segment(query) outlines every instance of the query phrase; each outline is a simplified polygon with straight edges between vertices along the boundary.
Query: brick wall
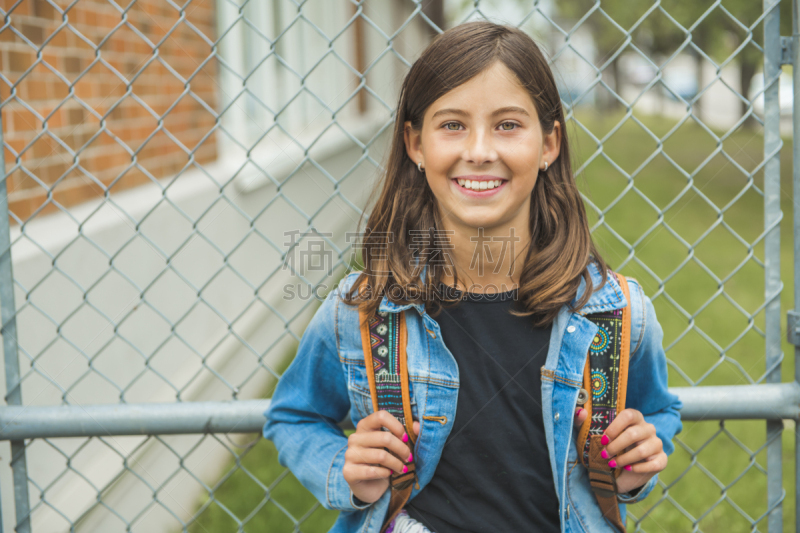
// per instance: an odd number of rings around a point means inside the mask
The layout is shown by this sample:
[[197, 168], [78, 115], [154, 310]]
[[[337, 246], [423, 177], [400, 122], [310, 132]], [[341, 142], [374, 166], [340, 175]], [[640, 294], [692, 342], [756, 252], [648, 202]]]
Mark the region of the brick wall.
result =
[[[0, 95], [10, 209], [21, 220], [58, 209], [54, 202], [66, 207], [107, 193], [111, 196], [124, 189], [174, 174], [189, 163], [191, 157], [200, 164], [215, 160], [217, 152], [214, 134], [203, 140], [214, 125], [214, 114], [207, 109], [217, 110], [216, 61], [207, 61], [215, 35], [214, 0], [192, 0], [183, 11], [184, 21], [178, 22], [182, 15], [165, 0], [119, 0], [121, 6], [133, 5], [123, 14], [107, 0], [80, 0], [66, 14], [61, 12], [74, 0], [22, 0], [0, 0], [8, 21], [0, 31]], [[181, 96], [186, 87], [180, 79], [190, 80], [191, 93]]]

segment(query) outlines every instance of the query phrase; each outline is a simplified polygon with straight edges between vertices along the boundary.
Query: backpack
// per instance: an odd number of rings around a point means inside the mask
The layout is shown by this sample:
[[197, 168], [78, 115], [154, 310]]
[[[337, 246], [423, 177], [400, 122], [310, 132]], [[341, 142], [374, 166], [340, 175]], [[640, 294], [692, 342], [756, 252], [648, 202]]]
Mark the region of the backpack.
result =
[[[587, 409], [588, 415], [579, 431], [577, 442], [584, 443], [579, 453], [580, 460], [587, 469], [591, 486], [605, 518], [621, 533], [625, 532], [616, 498], [617, 490], [616, 479], [622, 468], [610, 469], [607, 461], [601, 457], [603, 432], [625, 406], [631, 327], [629, 288], [625, 277], [609, 270], [618, 282], [628, 303], [623, 309], [584, 315], [599, 327], [590, 347], [584, 371], [583, 386], [579, 391], [577, 403]], [[363, 310], [359, 310], [362, 345], [374, 412], [382, 409], [390, 412], [405, 426], [412, 450], [418, 436], [413, 431], [406, 357], [407, 334], [404, 313], [379, 312], [369, 317]], [[413, 458], [406, 473], [392, 473], [390, 477], [391, 496], [387, 513], [380, 532], [383, 533], [408, 500], [414, 487], [420, 488]]]

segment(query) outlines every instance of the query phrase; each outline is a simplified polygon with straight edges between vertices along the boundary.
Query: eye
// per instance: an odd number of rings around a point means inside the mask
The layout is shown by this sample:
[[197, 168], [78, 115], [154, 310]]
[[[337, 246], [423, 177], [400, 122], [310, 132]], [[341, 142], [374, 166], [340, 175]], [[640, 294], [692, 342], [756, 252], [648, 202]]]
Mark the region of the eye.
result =
[[[442, 127], [449, 130], [450, 131], [459, 131], [456, 129], [452, 129], [447, 127], [450, 125], [460, 126], [460, 124], [456, 122], [448, 122], [444, 124], [443, 123]], [[507, 121], [507, 122], [502, 123], [501, 126], [506, 125], [514, 126], [519, 127], [519, 124], [512, 122]], [[503, 131], [512, 131], [517, 128], [504, 128]]]

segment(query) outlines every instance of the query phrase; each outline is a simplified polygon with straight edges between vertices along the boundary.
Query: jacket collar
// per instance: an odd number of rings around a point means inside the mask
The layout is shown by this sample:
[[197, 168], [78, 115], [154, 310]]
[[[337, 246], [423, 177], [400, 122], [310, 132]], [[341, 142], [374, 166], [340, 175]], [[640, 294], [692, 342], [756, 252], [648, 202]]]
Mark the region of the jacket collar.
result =
[[[589, 313], [605, 312], [626, 307], [627, 303], [621, 288], [617, 280], [609, 271], [606, 284], [602, 287], [596, 288], [585, 305], [577, 314], [583, 316]], [[385, 294], [377, 310], [388, 312], [399, 312], [414, 307], [421, 315], [425, 315], [424, 305], [420, 303], [416, 304], [398, 304], [391, 302]], [[592, 261], [588, 267], [591, 277], [593, 287], [598, 287], [601, 280], [601, 274], [596, 264]], [[572, 306], [577, 302], [586, 290], [586, 283], [582, 276], [576, 295], [571, 302]], [[424, 265], [421, 276], [423, 280], [428, 265]]]
[[[594, 290], [586, 304], [577, 314], [583, 316], [589, 313], [606, 312], [612, 310], [624, 308], [628, 305], [621, 287], [615, 276], [609, 271], [607, 277], [607, 281], [604, 286], [599, 287], [601, 280], [601, 273], [595, 262], [591, 262], [588, 267]], [[580, 285], [571, 303], [573, 306], [581, 298], [586, 289], [586, 284], [585, 279], [581, 277]]]
[[[405, 304], [399, 305], [390, 301], [386, 295], [384, 295], [377, 311], [398, 312], [414, 307], [418, 311], [421, 316], [425, 314], [424, 305], [419, 303], [417, 304]], [[425, 275], [427, 268], [427, 263], [423, 267], [420, 277], [421, 281], [425, 279]], [[418, 265], [419, 259], [417, 256], [416, 260]]]

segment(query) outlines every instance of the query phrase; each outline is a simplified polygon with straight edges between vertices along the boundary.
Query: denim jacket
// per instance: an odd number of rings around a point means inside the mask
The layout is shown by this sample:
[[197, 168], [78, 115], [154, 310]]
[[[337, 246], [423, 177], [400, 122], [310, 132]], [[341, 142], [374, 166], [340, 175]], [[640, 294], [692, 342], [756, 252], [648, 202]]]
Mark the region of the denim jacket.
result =
[[[296, 357], [285, 371], [274, 392], [263, 429], [264, 437], [273, 441], [279, 453], [279, 463], [289, 469], [326, 509], [342, 511], [329, 533], [378, 533], [388, 509], [390, 488], [374, 503], [357, 505], [343, 474], [344, 456], [349, 441], [337, 424], [349, 415], [354, 425], [373, 411], [363, 354], [357, 307], [347, 305], [337, 297], [351, 287], [359, 272], [348, 274], [320, 305], [300, 340]], [[584, 314], [622, 308], [628, 304], [617, 281], [610, 274], [605, 285], [595, 290], [586, 305], [576, 314], [563, 305], [553, 324], [546, 361], [541, 370], [543, 419], [549, 456], [560, 506], [561, 531], [567, 533], [595, 533], [615, 531], [604, 518], [588, 481], [586, 470], [578, 460], [573, 419], [589, 346], [598, 328]], [[384, 297], [378, 310], [387, 313], [405, 312], [407, 328], [407, 360], [413, 419], [420, 421], [420, 434], [413, 448], [420, 488], [413, 488], [411, 499], [430, 482], [456, 415], [459, 375], [457, 362], [443, 341], [438, 323], [425, 311], [423, 304], [396, 305]], [[637, 282], [628, 278], [632, 304], [630, 357], [626, 406], [641, 411], [646, 421], [652, 423], [667, 455], [673, 452], [672, 438], [682, 429], [679, 398], [667, 390], [667, 365], [662, 343], [663, 334], [651, 302]], [[626, 516], [625, 505], [645, 498], [656, 485], [658, 475], [653, 477], [643, 487], [618, 497], [623, 524]], [[601, 274], [593, 262], [589, 267], [594, 287], [598, 287]], [[586, 288], [582, 278], [573, 305]]]

